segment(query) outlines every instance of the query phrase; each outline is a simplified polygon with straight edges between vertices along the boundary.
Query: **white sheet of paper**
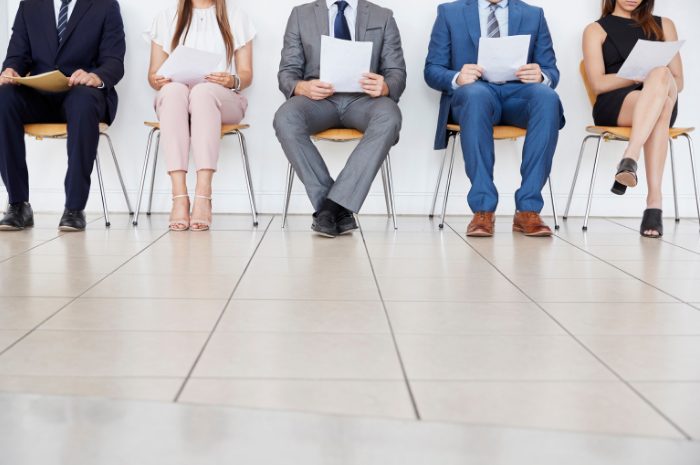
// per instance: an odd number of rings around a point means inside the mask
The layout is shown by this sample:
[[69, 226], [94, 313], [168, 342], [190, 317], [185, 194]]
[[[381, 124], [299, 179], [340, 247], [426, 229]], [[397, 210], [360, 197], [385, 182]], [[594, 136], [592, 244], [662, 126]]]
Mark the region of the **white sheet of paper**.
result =
[[166, 61], [161, 67], [156, 74], [170, 79], [174, 82], [193, 85], [206, 82], [205, 77], [216, 70], [217, 66], [225, 57], [221, 54], [213, 53], [194, 49], [180, 45], [174, 50]]
[[343, 93], [362, 93], [363, 90], [359, 81], [363, 78], [363, 74], [370, 72], [373, 47], [373, 42], [359, 42], [344, 40], [323, 36], [322, 38], [321, 55], [320, 80], [333, 85], [336, 92]]
[[527, 64], [531, 36], [527, 35], [517, 35], [508, 37], [496, 38], [480, 38], [478, 57], [478, 65], [482, 67], [485, 71], [482, 76], [483, 80], [489, 82], [500, 82], [515, 81], [519, 80], [515, 74], [521, 67]]
[[686, 41], [667, 42], [639, 40], [617, 74], [617, 77], [633, 80], [636, 79], [644, 79], [656, 67], [668, 66]]

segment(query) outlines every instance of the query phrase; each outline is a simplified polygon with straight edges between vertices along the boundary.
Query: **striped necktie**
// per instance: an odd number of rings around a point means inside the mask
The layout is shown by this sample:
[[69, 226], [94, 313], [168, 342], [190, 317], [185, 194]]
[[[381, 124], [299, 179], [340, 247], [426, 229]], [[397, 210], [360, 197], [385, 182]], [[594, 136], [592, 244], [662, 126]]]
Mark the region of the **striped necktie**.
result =
[[487, 33], [487, 38], [500, 38], [500, 29], [498, 21], [496, 17], [495, 12], [499, 6], [497, 4], [493, 4], [489, 6], [491, 12], [488, 18]]
[[61, 6], [58, 19], [58, 24], [57, 28], [59, 43], [63, 42], [63, 38], [67, 27], [68, 17], [68, 6], [72, 0], [61, 0], [62, 3]]

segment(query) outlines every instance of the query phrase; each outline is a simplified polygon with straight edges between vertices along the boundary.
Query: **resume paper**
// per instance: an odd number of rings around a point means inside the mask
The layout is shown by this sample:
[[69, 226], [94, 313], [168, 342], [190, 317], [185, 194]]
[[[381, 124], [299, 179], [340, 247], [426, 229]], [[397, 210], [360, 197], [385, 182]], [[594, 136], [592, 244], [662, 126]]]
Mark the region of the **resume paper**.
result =
[[527, 35], [512, 36], [499, 38], [480, 38], [477, 64], [485, 70], [481, 79], [488, 82], [497, 82], [519, 81], [519, 78], [515, 74], [520, 68], [528, 63], [528, 57], [531, 36]]
[[161, 67], [156, 74], [170, 79], [174, 82], [190, 85], [194, 85], [206, 82], [205, 77], [214, 72], [219, 64], [225, 58], [222, 54], [213, 53], [194, 49], [180, 45], [174, 50], [166, 61]]
[[681, 49], [685, 42], [685, 40], [673, 42], [667, 42], [639, 40], [617, 74], [617, 77], [630, 80], [641, 79], [645, 79], [650, 72], [655, 68], [668, 66]]
[[373, 42], [359, 42], [344, 40], [322, 36], [320, 80], [333, 85], [336, 92], [343, 93], [360, 93], [364, 92], [359, 81], [364, 78], [363, 74], [370, 72], [373, 47]]
[[57, 70], [55, 71], [38, 75], [26, 77], [20, 77], [2, 76], [8, 79], [12, 80], [28, 87], [43, 91], [52, 92], [62, 92], [70, 89], [69, 80], [64, 74]]

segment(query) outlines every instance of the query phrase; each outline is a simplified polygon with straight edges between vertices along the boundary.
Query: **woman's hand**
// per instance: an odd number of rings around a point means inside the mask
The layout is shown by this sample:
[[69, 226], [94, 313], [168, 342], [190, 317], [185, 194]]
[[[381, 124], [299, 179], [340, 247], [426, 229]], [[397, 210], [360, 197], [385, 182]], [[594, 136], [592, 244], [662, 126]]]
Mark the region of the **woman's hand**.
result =
[[153, 74], [151, 78], [152, 78], [153, 82], [158, 89], [162, 89], [163, 86], [172, 82], [172, 80], [163, 76]]
[[232, 89], [235, 87], [236, 83], [235, 77], [229, 73], [225, 72], [215, 72], [208, 75], [205, 79], [209, 82], [213, 83], [218, 84], [226, 88]]

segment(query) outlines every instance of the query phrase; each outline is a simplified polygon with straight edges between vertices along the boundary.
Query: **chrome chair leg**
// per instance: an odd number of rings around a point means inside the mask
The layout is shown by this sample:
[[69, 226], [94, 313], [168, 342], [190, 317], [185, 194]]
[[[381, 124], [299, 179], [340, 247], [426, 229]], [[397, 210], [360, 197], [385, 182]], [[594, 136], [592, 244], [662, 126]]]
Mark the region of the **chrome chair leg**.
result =
[[599, 157], [602, 144], [607, 134], [604, 134], [600, 136], [597, 147], [595, 157], [593, 170], [589, 192], [586, 210], [584, 221], [583, 229], [585, 232], [588, 228], [588, 224], [590, 213], [594, 188], [597, 172], [599, 161]]
[[125, 186], [120, 168], [113, 145], [110, 136], [106, 133], [102, 133], [101, 136], [105, 137], [108, 143], [111, 153], [116, 169], [117, 173], [126, 202], [128, 208], [129, 214], [133, 216], [134, 212], [131, 206], [129, 197]]
[[154, 192], [155, 179], [157, 170], [157, 165], [159, 152], [159, 148], [161, 136], [161, 132], [158, 132], [156, 139], [155, 151], [153, 155], [154, 160], [152, 164], [151, 184], [150, 189], [149, 200], [147, 212], [147, 216], [150, 216], [152, 211], [152, 203]]
[[111, 225], [110, 221], [105, 189], [104, 186], [102, 173], [100, 161], [99, 156], [99, 152], [96, 157], [95, 161], [102, 201], [105, 218], [106, 227], [109, 227]]
[[138, 221], [145, 182], [150, 154], [152, 142], [154, 134], [159, 129], [155, 128], [151, 130], [148, 138], [147, 147], [144, 162], [141, 178], [136, 208], [133, 223], [133, 225], [138, 225]]
[[599, 136], [590, 135], [585, 137], [583, 141], [574, 176], [571, 187], [566, 209], [563, 218], [565, 220], [567, 220], [571, 204], [581, 165], [586, 146], [589, 139], [598, 137]]
[[671, 138], [669, 138], [670, 156], [672, 176], [673, 191], [675, 212], [675, 221], [680, 223], [679, 208], [678, 201], [677, 186], [675, 165], [675, 161], [673, 141]]
[[282, 229], [285, 229], [286, 219], [287, 215], [290, 201], [295, 173], [291, 163], [288, 165], [285, 195], [283, 209], [282, 225]]
[[382, 165], [380, 170], [381, 174], [384, 194], [387, 213], [388, 218], [392, 216], [391, 207], [389, 197], [389, 191], [386, 170], [386, 161]]
[[698, 216], [700, 222], [700, 199], [699, 186], [698, 182], [696, 165], [695, 161], [694, 150], [692, 139], [688, 134], [682, 134], [687, 140], [689, 146], [689, 150], [694, 186], [694, 192], [696, 200], [696, 205]]
[[254, 226], [258, 226], [257, 211], [251, 174], [247, 152], [247, 148], [244, 135], [239, 131], [237, 131], [240, 147], [247, 190], [248, 192], [253, 221]]
[[385, 162], [386, 166], [387, 176], [388, 194], [390, 199], [392, 216], [393, 216], [394, 229], [397, 230], [398, 228], [396, 211], [395, 204], [394, 187], [392, 170], [391, 165], [390, 156], [388, 153]]
[[560, 226], [558, 220], [558, 216], [556, 207], [556, 203], [555, 199], [551, 180], [551, 175], [549, 178], [548, 176], [548, 181], [553, 212], [554, 217], [555, 229], [560, 229]]
[[443, 154], [442, 161], [440, 167], [437, 181], [433, 199], [431, 211], [429, 215], [429, 218], [433, 219], [440, 187], [446, 159], [449, 146], [449, 139], [454, 137], [453, 133], [448, 136], [448, 145], [445, 149]]
[[8, 194], [7, 199], [4, 209], [3, 214], [6, 214], [8, 212], [9, 208], [9, 204], [10, 204], [9, 200], [9, 196]]
[[440, 230], [444, 228], [446, 209], [448, 200], [449, 192], [455, 159], [455, 154], [458, 143], [460, 139], [460, 134], [458, 133], [454, 138], [451, 158], [450, 165], [446, 182], [443, 204], [441, 219], [439, 226]]

